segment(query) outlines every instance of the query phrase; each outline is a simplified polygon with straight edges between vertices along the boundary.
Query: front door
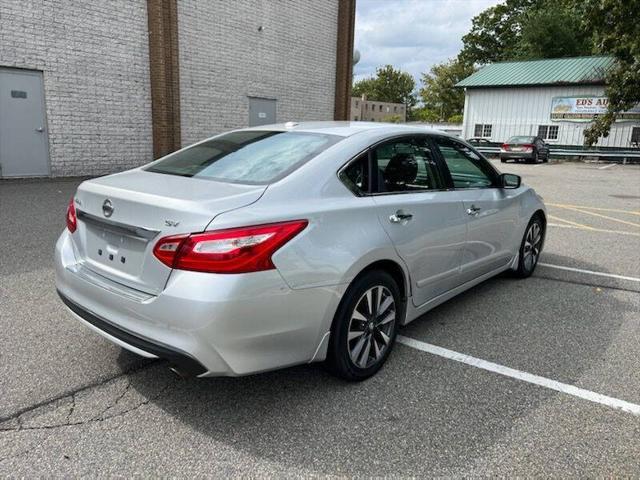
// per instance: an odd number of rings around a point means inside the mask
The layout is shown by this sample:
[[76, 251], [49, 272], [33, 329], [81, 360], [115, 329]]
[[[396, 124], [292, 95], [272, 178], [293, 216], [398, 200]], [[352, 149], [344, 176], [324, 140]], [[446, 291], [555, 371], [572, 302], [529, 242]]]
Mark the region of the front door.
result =
[[459, 193], [454, 191], [446, 191], [443, 176], [434, 158], [431, 146], [426, 137], [414, 136], [391, 140], [372, 149], [373, 161], [373, 179], [378, 191], [374, 196], [380, 222], [392, 241], [398, 253], [405, 263], [410, 273], [414, 305], [419, 306], [460, 284], [459, 269], [464, 245], [467, 220]]
[[451, 185], [462, 199], [467, 220], [467, 236], [461, 264], [461, 281], [466, 282], [485, 274], [506, 266], [514, 258], [513, 239], [519, 222], [519, 205], [517, 197], [520, 189], [504, 189], [498, 187], [498, 174], [486, 160], [465, 145], [450, 138], [437, 136], [435, 140], [449, 172]]
[[15, 69], [0, 69], [0, 177], [49, 176], [47, 130], [44, 107], [43, 78], [41, 72]]

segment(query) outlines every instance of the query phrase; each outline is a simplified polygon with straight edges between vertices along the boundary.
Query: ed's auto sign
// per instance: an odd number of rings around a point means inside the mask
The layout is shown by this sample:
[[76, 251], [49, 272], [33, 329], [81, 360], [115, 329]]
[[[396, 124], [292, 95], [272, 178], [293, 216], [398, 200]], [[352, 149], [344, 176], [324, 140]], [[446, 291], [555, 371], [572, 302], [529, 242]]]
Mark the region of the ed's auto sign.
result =
[[[590, 121], [606, 112], [609, 101], [607, 97], [599, 96], [581, 96], [579, 97], [555, 97], [552, 99], [551, 114], [551, 120], [560, 121]], [[630, 110], [619, 114], [617, 119], [618, 121], [631, 120], [640, 120], [640, 104]]]

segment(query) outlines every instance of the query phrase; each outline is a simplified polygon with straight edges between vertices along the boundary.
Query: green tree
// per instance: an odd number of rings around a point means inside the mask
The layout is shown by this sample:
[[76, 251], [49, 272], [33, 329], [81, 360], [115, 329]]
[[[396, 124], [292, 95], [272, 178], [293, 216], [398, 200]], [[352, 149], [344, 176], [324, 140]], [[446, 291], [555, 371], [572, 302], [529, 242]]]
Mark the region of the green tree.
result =
[[375, 95], [375, 78], [365, 78], [354, 83], [352, 89], [352, 96], [360, 97], [365, 94], [368, 98]]
[[585, 31], [592, 32], [598, 49], [602, 52], [613, 55], [616, 60], [615, 66], [607, 72], [606, 78], [607, 82], [605, 93], [609, 99], [608, 109], [605, 115], [598, 117], [585, 132], [585, 144], [590, 145], [595, 144], [599, 138], [608, 136], [612, 125], [620, 113], [630, 109], [640, 102], [640, 22], [638, 22], [638, 11], [640, 11], [640, 2], [636, 0], [585, 0], [579, 2], [578, 7], [583, 9], [583, 27]]
[[518, 42], [522, 28], [523, 13], [534, 7], [540, 0], [508, 0], [485, 10], [473, 18], [471, 30], [462, 38], [463, 46], [460, 57], [463, 62], [474, 64], [485, 64], [514, 57], [514, 50]]
[[432, 66], [429, 72], [422, 75], [423, 88], [419, 92], [425, 108], [425, 117], [427, 114], [433, 119], [428, 121], [447, 121], [452, 117], [458, 115], [462, 115], [464, 107], [464, 90], [454, 87], [458, 82], [472, 74], [475, 70], [472, 65], [459, 59], [453, 59], [446, 62]]
[[522, 25], [519, 37], [513, 51], [514, 58], [523, 59], [554, 58], [588, 55], [593, 54], [593, 42], [591, 33], [581, 28], [580, 15], [579, 11], [562, 1], [546, 2], [545, 8], [532, 8], [522, 14]]
[[410, 74], [396, 69], [392, 65], [388, 65], [377, 68], [375, 77], [368, 78], [360, 80], [354, 83], [352, 91], [354, 96], [360, 96], [364, 94], [371, 100], [404, 104], [408, 114], [411, 108], [416, 104], [416, 98], [414, 94], [415, 86], [415, 81]]
[[506, 0], [505, 2], [489, 8], [473, 18], [471, 31], [463, 37], [463, 48], [460, 54], [462, 60], [469, 63], [480, 64], [518, 59], [552, 58], [587, 55], [593, 52], [592, 33], [581, 28], [581, 10], [575, 6], [580, 0]]

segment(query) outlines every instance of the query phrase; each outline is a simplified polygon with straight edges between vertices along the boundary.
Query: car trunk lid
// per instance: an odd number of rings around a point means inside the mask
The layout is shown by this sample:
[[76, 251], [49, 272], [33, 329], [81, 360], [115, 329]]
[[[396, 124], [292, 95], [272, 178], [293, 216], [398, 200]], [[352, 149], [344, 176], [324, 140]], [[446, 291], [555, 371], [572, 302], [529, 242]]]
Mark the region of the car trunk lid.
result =
[[244, 185], [218, 182], [210, 180], [148, 172], [143, 170], [136, 170], [82, 182], [75, 196], [75, 204], [79, 226], [73, 238], [80, 261], [89, 269], [111, 280], [147, 293], [156, 294], [162, 290], [172, 270], [155, 258], [152, 252], [154, 244], [164, 236], [204, 231], [213, 218], [219, 214], [248, 205], [258, 200], [267, 187], [263, 185]]

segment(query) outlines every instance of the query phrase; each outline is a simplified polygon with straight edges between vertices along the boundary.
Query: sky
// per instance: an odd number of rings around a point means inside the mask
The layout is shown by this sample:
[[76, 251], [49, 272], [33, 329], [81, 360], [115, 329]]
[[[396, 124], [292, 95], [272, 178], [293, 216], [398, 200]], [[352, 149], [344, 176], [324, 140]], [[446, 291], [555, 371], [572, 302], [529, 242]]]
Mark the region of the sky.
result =
[[412, 74], [419, 85], [422, 72], [428, 71], [432, 65], [439, 63], [457, 55], [462, 46], [461, 37], [470, 30], [472, 18], [485, 9], [498, 3], [500, 0], [357, 0], [356, 7], [355, 48], [361, 52], [360, 62], [354, 67], [354, 75], [356, 80], [374, 75], [376, 67], [388, 64]]

